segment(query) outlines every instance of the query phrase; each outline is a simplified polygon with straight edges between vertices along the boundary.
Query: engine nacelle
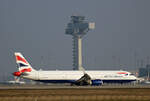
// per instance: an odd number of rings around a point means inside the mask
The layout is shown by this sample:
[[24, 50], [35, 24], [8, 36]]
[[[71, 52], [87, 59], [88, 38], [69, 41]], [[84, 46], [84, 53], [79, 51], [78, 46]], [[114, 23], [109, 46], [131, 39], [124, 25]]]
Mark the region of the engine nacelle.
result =
[[99, 79], [94, 79], [96, 80], [90, 80], [92, 81], [92, 85], [95, 86], [99, 86], [103, 84], [103, 81]]

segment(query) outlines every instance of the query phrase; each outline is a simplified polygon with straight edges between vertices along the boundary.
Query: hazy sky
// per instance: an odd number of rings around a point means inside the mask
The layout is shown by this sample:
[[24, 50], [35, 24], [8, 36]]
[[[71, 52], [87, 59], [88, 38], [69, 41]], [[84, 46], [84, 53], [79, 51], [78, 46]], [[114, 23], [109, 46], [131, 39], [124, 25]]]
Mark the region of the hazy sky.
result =
[[[12, 72], [16, 71], [16, 66], [15, 61], [14, 52], [22, 52], [31, 65], [36, 69], [48, 69], [52, 70], [57, 69], [72, 69], [72, 36], [65, 35], [65, 29], [67, 24], [70, 20], [70, 16], [75, 14], [85, 16], [88, 21], [96, 23], [96, 28], [93, 30], [88, 32], [83, 38], [83, 66], [87, 69], [134, 69], [135, 65], [135, 61], [143, 61], [143, 65], [144, 64], [148, 63], [150, 54], [150, 0], [0, 0], [0, 73]], [[139, 63], [142, 64], [142, 62]]]

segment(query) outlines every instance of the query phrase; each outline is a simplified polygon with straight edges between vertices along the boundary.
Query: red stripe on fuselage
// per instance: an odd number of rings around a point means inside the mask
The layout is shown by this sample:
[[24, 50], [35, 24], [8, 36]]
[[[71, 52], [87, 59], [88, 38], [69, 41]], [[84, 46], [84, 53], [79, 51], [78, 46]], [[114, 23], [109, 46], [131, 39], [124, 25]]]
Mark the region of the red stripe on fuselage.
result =
[[27, 64], [28, 64], [27, 61], [19, 56], [16, 56], [16, 60], [19, 61], [21, 61]]
[[118, 74], [127, 74], [129, 73], [123, 72], [118, 72]]

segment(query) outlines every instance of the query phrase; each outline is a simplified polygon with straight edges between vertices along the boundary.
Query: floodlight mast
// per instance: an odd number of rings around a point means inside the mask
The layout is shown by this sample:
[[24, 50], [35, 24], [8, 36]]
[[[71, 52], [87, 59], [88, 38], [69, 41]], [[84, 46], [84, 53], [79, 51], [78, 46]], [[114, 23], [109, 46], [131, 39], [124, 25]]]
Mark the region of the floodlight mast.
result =
[[66, 34], [74, 36], [73, 37], [73, 70], [84, 70], [84, 69], [82, 65], [82, 38], [90, 29], [94, 29], [95, 27], [95, 23], [89, 23], [85, 21], [85, 17], [83, 16], [71, 16], [71, 21], [72, 22], [68, 23], [66, 31]]

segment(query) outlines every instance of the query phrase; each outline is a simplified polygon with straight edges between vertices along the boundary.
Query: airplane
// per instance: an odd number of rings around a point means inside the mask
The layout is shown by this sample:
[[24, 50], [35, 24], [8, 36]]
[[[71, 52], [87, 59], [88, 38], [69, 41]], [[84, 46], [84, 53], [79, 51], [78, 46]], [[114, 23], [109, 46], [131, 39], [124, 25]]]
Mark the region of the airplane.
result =
[[17, 65], [18, 71], [13, 73], [14, 76], [20, 77], [26, 79], [42, 82], [47, 83], [69, 83], [72, 85], [77, 85], [81, 86], [86, 85], [93, 85], [98, 86], [103, 84], [104, 83], [130, 83], [136, 81], [137, 79], [133, 74], [127, 71], [119, 70], [105, 70], [101, 71], [97, 70], [87, 70], [83, 71], [73, 70], [65, 70], [61, 71], [57, 70], [55, 71], [51, 71], [35, 70], [27, 61], [20, 52], [15, 52], [16, 61]]

